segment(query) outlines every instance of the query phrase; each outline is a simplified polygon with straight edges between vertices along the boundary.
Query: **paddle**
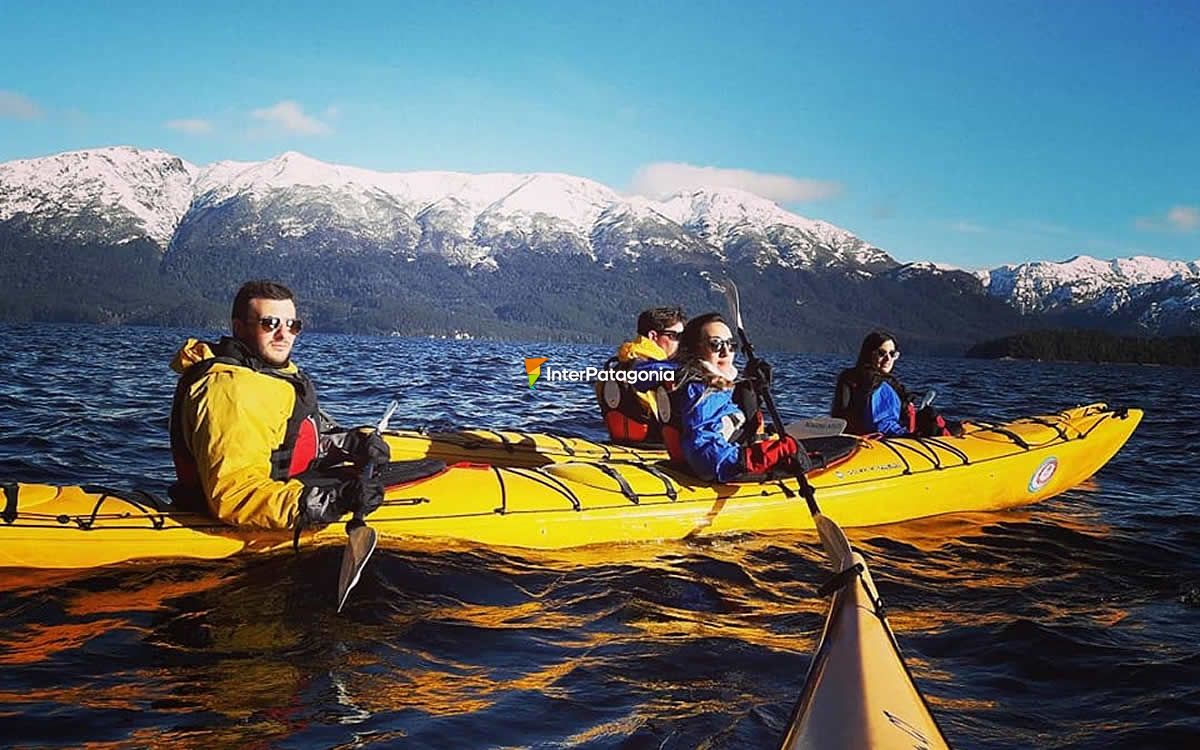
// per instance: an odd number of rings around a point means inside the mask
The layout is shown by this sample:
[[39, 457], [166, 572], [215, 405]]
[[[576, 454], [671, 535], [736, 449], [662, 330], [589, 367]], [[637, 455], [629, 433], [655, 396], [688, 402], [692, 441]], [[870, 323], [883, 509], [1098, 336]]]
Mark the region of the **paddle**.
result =
[[935, 400], [937, 393], [935, 389], [931, 388], [924, 394], [917, 407], [917, 411], [921, 411], [928, 406]]
[[[725, 295], [729, 309], [729, 313], [747, 357], [747, 367], [758, 361], [751, 343], [746, 332], [741, 314], [739, 293], [736, 284], [730, 279], [724, 279], [719, 285]], [[765, 406], [777, 433], [781, 437], [786, 434], [785, 426], [771, 393], [766, 384], [756, 380], [753, 385], [761, 403]], [[813, 489], [802, 470], [796, 470], [795, 474], [809, 510], [820, 533], [823, 522]]]
[[[337, 612], [340, 613], [351, 590], [360, 579], [362, 571], [377, 545], [377, 535], [375, 530], [366, 524], [361, 510], [358, 510], [346, 525], [348, 540], [342, 559], [338, 585]], [[376, 427], [376, 431], [379, 435], [384, 432], [391, 417], [399, 406], [399, 400], [392, 400]], [[369, 480], [374, 475], [375, 464], [369, 461], [363, 470], [363, 480]]]

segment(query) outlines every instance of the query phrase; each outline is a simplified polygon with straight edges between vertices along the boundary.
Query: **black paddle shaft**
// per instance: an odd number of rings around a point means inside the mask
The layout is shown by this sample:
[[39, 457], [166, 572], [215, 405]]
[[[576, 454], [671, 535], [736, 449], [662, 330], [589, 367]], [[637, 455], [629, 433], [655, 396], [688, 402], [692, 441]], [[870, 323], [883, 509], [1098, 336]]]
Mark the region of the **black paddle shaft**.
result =
[[[786, 434], [783, 421], [767, 384], [756, 378], [754, 382], [755, 392], [760, 401], [764, 404], [775, 427], [779, 439], [783, 439]], [[810, 512], [814, 515], [820, 513], [813, 489], [802, 469], [795, 472], [802, 493]], [[743, 326], [738, 326], [738, 334], [744, 351], [747, 357], [747, 367], [751, 369], [753, 364], [759, 361]], [[803, 446], [799, 444], [799, 450], [803, 450]]]

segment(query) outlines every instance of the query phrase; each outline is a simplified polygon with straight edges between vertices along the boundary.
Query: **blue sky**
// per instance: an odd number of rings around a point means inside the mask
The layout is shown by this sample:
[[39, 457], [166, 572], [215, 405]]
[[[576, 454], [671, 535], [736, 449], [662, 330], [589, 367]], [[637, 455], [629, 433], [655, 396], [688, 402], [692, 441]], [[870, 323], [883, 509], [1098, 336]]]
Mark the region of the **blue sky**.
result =
[[1200, 258], [1200, 2], [1047, 2], [671, 3], [344, 3], [212, 2], [186, 9], [163, 4], [33, 3], [0, 0], [0, 161], [114, 144], [161, 148], [199, 164], [225, 159], [262, 160], [293, 149], [322, 160], [381, 170], [552, 171], [586, 176], [621, 190], [655, 192], [687, 187], [702, 179], [748, 187], [803, 215], [842, 225], [903, 261], [930, 260], [973, 268], [1086, 253], [1104, 258], [1137, 254], [1192, 260]]

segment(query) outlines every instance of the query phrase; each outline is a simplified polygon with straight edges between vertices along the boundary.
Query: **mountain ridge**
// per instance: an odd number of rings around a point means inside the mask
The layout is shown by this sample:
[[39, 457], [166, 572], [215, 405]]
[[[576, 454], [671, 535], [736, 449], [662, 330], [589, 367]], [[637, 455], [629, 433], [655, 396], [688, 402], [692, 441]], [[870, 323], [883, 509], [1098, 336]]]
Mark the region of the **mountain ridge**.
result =
[[[420, 317], [460, 329], [467, 320], [493, 330], [555, 331], [496, 295], [499, 289], [584, 336], [601, 335], [609, 316], [569, 310], [589, 295], [578, 288], [568, 296], [565, 276], [615, 290], [622, 306], [645, 307], [658, 295], [703, 299], [687, 276], [698, 271], [740, 274], [751, 287], [770, 289], [778, 340], [821, 341], [881, 321], [908, 320], [908, 335], [938, 348], [971, 343], [971, 337], [1040, 325], [1094, 326], [1138, 335], [1200, 331], [1200, 263], [1140, 256], [1106, 261], [1080, 255], [1061, 263], [1041, 261], [972, 272], [927, 262], [899, 263], [884, 250], [829, 222], [800, 216], [751, 193], [731, 188], [690, 190], [661, 200], [620, 193], [594, 180], [558, 173], [383, 172], [326, 163], [292, 151], [262, 162], [222, 161], [200, 167], [163, 151], [110, 146], [0, 164], [0, 266], [16, 291], [0, 301], [0, 317], [86, 316], [103, 320], [181, 320], [214, 314], [237, 281], [254, 275], [290, 279], [324, 307], [331, 325], [389, 330], [421, 327]], [[168, 288], [178, 303], [169, 314], [157, 298]], [[904, 308], [916, 302], [939, 314], [910, 315]], [[544, 306], [530, 299], [538, 294], [551, 297]]]

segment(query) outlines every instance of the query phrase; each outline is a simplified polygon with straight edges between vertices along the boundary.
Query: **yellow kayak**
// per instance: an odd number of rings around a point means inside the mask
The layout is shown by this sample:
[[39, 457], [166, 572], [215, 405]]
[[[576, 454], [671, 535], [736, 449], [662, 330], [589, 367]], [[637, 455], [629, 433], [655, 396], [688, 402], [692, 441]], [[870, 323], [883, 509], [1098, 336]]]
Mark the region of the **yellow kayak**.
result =
[[[499, 465], [458, 460], [435, 475], [389, 488], [384, 505], [367, 519], [386, 547], [422, 540], [454, 540], [471, 544], [547, 549], [813, 527], [794, 478], [711, 485], [636, 450], [629, 459], [589, 460], [558, 455], [549, 464], [542, 453], [524, 453], [534, 465]], [[971, 424], [959, 438], [863, 440], [843, 437], [822, 440], [849, 442], [855, 450], [846, 458], [808, 474], [823, 508], [846, 526], [872, 526], [945, 513], [994, 510], [1035, 502], [1062, 492], [1087, 479], [1119, 450], [1142, 418], [1141, 410], [1113, 410], [1099, 403], [1055, 414], [1021, 419], [1002, 425]], [[149, 558], [220, 558], [247, 551], [270, 551], [291, 545], [291, 533], [229, 528], [200, 515], [174, 512], [145, 495], [93, 487], [4, 484], [0, 530], [0, 567], [77, 568]], [[340, 523], [302, 535], [301, 544], [345, 544], [345, 527]], [[392, 458], [434, 455], [435, 441], [426, 441], [427, 451]]]
[[902, 658], [896, 639], [883, 613], [883, 607], [864, 559], [851, 548], [843, 532], [826, 517], [818, 516], [818, 529], [836, 575], [827, 587], [834, 588], [825, 626], [782, 746], [784, 750], [856, 750], [867, 747], [882, 750], [934, 750], [950, 747]]

